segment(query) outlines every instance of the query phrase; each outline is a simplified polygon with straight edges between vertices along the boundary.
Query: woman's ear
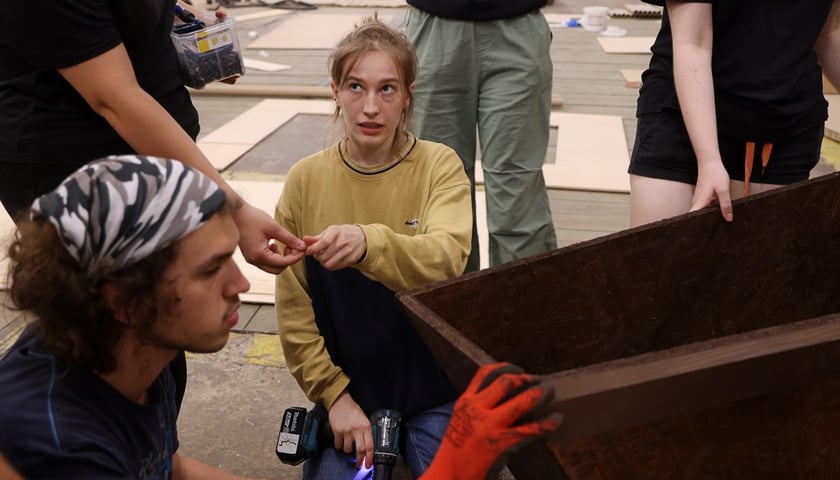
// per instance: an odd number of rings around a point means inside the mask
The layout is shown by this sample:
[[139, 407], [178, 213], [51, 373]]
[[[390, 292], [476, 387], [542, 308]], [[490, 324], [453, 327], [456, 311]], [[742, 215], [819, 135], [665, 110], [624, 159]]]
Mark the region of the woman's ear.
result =
[[410, 94], [406, 96], [406, 103], [405, 108], [408, 108], [411, 104], [415, 87], [414, 81], [409, 85], [408, 89]]
[[116, 320], [125, 325], [129, 325], [130, 323], [124, 307], [125, 301], [118, 287], [114, 284], [110, 282], [106, 282], [101, 288], [101, 294], [106, 304]]
[[337, 86], [333, 80], [330, 81], [330, 86], [333, 96], [336, 105], [340, 107], [340, 102], [338, 94], [339, 92]]

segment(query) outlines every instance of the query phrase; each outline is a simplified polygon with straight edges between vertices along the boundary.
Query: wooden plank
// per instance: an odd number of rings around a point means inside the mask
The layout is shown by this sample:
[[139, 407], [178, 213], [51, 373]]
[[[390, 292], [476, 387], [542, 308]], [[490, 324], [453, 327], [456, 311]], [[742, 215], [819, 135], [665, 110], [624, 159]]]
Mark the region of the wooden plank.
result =
[[[561, 372], [550, 377], [555, 397], [550, 409], [564, 413], [564, 427], [550, 438], [555, 441], [564, 442], [586, 438], [680, 415], [684, 415], [775, 392], [840, 377], [840, 314], [818, 318], [687, 345], [672, 349]], [[620, 409], [609, 408], [610, 405], [621, 405]]]

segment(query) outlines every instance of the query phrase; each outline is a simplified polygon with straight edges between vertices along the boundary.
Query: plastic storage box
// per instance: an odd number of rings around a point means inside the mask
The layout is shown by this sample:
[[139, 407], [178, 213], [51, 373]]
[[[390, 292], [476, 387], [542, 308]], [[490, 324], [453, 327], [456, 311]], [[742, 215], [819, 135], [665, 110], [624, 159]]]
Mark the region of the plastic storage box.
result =
[[244, 67], [235, 26], [235, 19], [228, 17], [224, 21], [187, 33], [178, 33], [174, 30], [171, 34], [172, 40], [178, 54], [181, 71], [184, 82], [187, 86], [197, 89], [203, 88], [207, 83], [244, 74]]

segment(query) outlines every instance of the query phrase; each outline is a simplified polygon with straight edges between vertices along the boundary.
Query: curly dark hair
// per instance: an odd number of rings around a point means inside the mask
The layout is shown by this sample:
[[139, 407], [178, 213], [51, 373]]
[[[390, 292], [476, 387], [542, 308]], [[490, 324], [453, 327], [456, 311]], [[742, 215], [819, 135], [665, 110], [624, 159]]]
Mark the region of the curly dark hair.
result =
[[115, 318], [102, 293], [102, 287], [107, 283], [114, 285], [118, 293], [116, 303], [130, 313], [133, 327], [141, 338], [147, 338], [154, 325], [159, 308], [167, 308], [178, 299], [173, 290], [169, 298], [162, 299], [158, 289], [163, 281], [164, 272], [175, 256], [177, 243], [164, 248], [136, 263], [113, 273], [89, 276], [64, 248], [53, 225], [43, 215], [18, 223], [15, 236], [8, 250], [10, 261], [10, 297], [15, 309], [33, 312], [37, 318], [35, 327], [43, 340], [43, 344], [66, 362], [106, 374], [117, 367], [113, 349], [126, 327]]

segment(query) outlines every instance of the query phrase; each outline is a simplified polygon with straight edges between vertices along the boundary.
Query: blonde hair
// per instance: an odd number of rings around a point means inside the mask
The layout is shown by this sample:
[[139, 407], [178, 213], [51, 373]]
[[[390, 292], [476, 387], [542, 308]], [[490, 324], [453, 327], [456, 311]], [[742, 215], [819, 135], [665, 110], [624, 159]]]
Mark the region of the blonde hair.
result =
[[[404, 103], [403, 111], [394, 136], [392, 150], [395, 154], [401, 147], [407, 131], [413, 109], [413, 97], [411, 86], [416, 78], [418, 67], [417, 57], [413, 46], [404, 34], [386, 25], [375, 17], [362, 19], [361, 24], [341, 40], [328, 59], [331, 78], [339, 90], [344, 87], [350, 72], [363, 56], [370, 52], [379, 51], [386, 53], [393, 61], [396, 67]], [[332, 116], [333, 122], [340, 118], [340, 108], [337, 104]]]

